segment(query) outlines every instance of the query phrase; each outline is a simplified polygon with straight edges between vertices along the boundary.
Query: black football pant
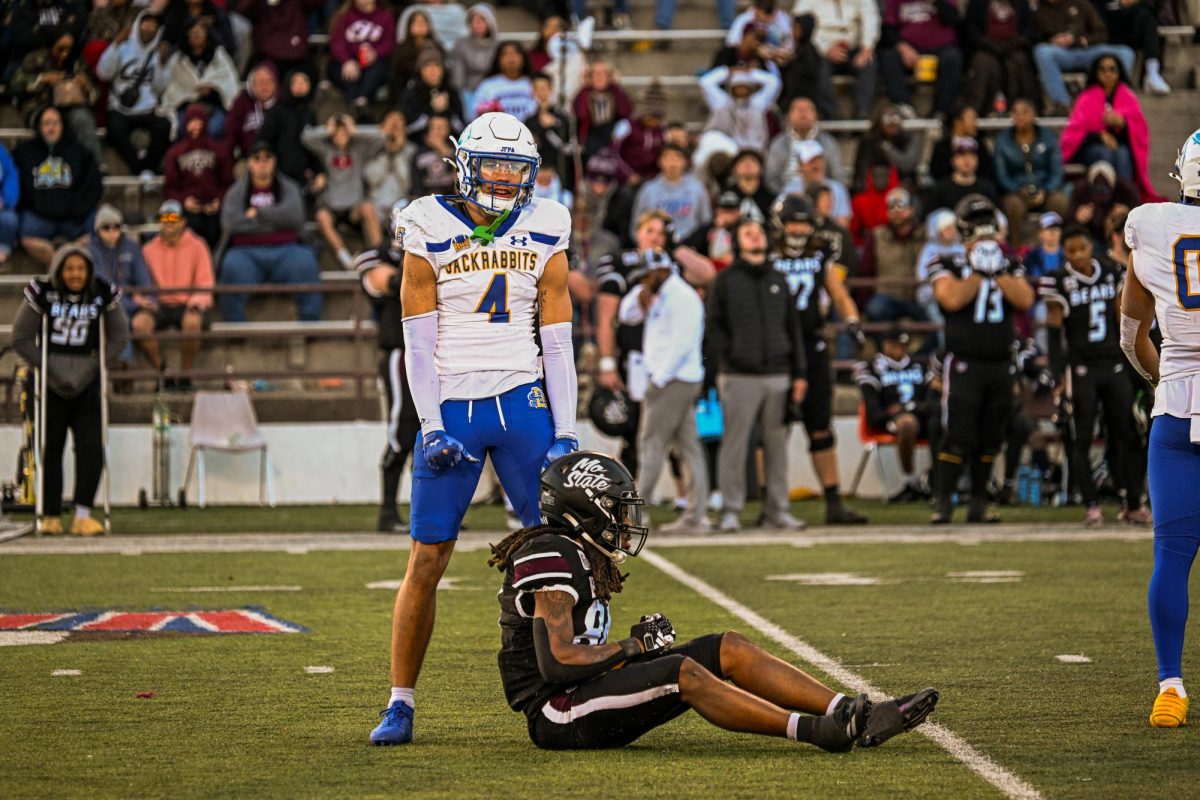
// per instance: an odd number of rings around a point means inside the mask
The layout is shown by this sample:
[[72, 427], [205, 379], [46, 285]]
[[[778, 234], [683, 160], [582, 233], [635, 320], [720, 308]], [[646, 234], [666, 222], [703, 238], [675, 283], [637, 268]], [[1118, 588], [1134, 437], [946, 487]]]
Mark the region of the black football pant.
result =
[[1014, 397], [1015, 366], [1010, 359], [995, 361], [967, 359], [949, 353], [943, 367], [942, 418], [944, 433], [938, 457], [938, 511], [947, 515], [951, 507], [951, 498], [963, 470], [969, 466], [971, 479], [971, 503], [973, 510], [986, 505], [988, 482], [996, 455], [1004, 443]]
[[1085, 506], [1096, 504], [1096, 486], [1092, 476], [1090, 456], [1098, 410], [1102, 404], [1110, 452], [1115, 456], [1109, 466], [1116, 486], [1124, 490], [1129, 509], [1135, 510], [1141, 507], [1142, 483], [1140, 444], [1132, 417], [1133, 398], [1132, 387], [1125, 372], [1129, 368], [1122, 362], [1098, 362], [1072, 366], [1068, 368], [1068, 389], [1072, 404], [1072, 439], [1071, 466]]
[[75, 505], [92, 508], [104, 465], [100, 384], [97, 379], [79, 395], [71, 398], [61, 396], [52, 390], [47, 391], [45, 428], [44, 477], [44, 511], [47, 516], [59, 516], [62, 512], [63, 486], [63, 460], [68, 430], [73, 434], [75, 455]]
[[403, 468], [414, 449], [420, 430], [420, 423], [406, 378], [403, 350], [396, 348], [384, 352], [380, 358], [379, 371], [385, 390], [388, 412], [388, 440], [381, 463], [381, 478], [382, 482], [381, 509], [394, 511]]
[[539, 708], [530, 712], [528, 727], [531, 740], [540, 748], [553, 750], [617, 748], [628, 745], [649, 731], [679, 716], [691, 708], [679, 696], [678, 677], [684, 658], [691, 658], [720, 679], [724, 678], [720, 665], [720, 648], [723, 634], [709, 634], [650, 657], [644, 657], [596, 677], [551, 698]]

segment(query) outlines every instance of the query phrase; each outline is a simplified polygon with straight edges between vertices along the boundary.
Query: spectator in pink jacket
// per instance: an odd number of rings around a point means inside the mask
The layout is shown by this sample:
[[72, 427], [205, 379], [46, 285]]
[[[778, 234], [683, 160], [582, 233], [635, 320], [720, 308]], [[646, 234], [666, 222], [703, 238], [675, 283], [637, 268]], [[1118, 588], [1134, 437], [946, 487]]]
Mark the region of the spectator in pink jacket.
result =
[[329, 76], [332, 82], [339, 87], [353, 106], [356, 118], [362, 122], [366, 116], [367, 106], [378, 90], [388, 83], [390, 58], [395, 46], [395, 19], [389, 10], [379, 7], [377, 0], [348, 0], [330, 22], [330, 51]]
[[[186, 335], [181, 344], [181, 379], [167, 379], [166, 388], [190, 390], [192, 386], [189, 374], [193, 368], [200, 346], [199, 333], [208, 324], [207, 316], [212, 303], [211, 289], [215, 283], [210, 251], [205, 241], [188, 229], [180, 202], [168, 199], [161, 206], [159, 212], [160, 234], [142, 248], [149, 272], [156, 285], [163, 288], [190, 287], [184, 291], [164, 293], [158, 296], [158, 306], [152, 311], [141, 310], [135, 315], [132, 325], [136, 332], [146, 335], [170, 328], [177, 328]], [[156, 338], [139, 339], [139, 346], [155, 366], [161, 371], [166, 366]]]

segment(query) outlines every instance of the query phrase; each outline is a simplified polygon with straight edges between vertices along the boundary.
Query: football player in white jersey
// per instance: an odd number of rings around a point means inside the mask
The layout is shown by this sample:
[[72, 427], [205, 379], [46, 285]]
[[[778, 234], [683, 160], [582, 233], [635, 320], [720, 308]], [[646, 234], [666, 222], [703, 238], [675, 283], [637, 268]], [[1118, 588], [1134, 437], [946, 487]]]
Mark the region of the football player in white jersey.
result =
[[[1188, 578], [1200, 541], [1200, 403], [1200, 129], [1183, 144], [1173, 176], [1181, 182], [1180, 203], [1145, 204], [1129, 212], [1124, 235], [1133, 256], [1122, 299], [1121, 346], [1133, 366], [1156, 388], [1148, 460], [1150, 493], [1154, 524], [1154, 567], [1148, 591], [1149, 612], [1158, 664], [1159, 691], [1150, 716], [1150, 724], [1158, 728], [1185, 725], [1188, 702], [1182, 679], [1182, 650], [1188, 610]], [[1155, 350], [1148, 333], [1156, 316], [1162, 336], [1161, 354]]]
[[[413, 471], [411, 523], [412, 549], [393, 615], [391, 659], [392, 694], [382, 722], [371, 733], [372, 744], [402, 744], [412, 740], [413, 691], [433, 627], [436, 587], [448, 563], [465, 513], [476, 488], [485, 457], [490, 456], [502, 485], [524, 527], [540, 524], [539, 497], [541, 472], [549, 461], [578, 449], [575, 421], [577, 386], [571, 335], [572, 308], [567, 288], [567, 247], [572, 223], [568, 209], [556, 202], [532, 197], [540, 159], [531, 132], [515, 117], [499, 112], [484, 114], [469, 124], [455, 144], [458, 195], [425, 196], [408, 205], [395, 224], [396, 247], [404, 252], [401, 298], [409, 385], [422, 426]], [[540, 333], [540, 363], [535, 330]]]

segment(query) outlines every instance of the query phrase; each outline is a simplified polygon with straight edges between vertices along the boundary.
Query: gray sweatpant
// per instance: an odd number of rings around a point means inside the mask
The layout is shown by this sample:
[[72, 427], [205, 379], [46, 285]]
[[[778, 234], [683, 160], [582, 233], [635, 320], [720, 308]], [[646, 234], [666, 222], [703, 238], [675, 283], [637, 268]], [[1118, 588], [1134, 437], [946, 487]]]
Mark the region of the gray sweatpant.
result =
[[688, 517], [697, 519], [705, 515], [709, 491], [709, 479], [706, 460], [697, 431], [695, 416], [695, 404], [701, 390], [701, 383], [674, 380], [661, 389], [650, 384], [642, 404], [638, 441], [640, 473], [638, 484], [645, 496], [649, 496], [658, 480], [671, 445], [675, 447], [686, 465], [691, 476]]
[[745, 484], [747, 452], [755, 422], [761, 418], [761, 431], [764, 451], [766, 494], [763, 510], [767, 518], [790, 511], [788, 496], [788, 448], [789, 428], [784, 422], [787, 394], [792, 382], [787, 375], [723, 374], [718, 377], [718, 387], [723, 409], [725, 429], [718, 456], [718, 486], [723, 498], [723, 512], [739, 512], [744, 508], [746, 492]]

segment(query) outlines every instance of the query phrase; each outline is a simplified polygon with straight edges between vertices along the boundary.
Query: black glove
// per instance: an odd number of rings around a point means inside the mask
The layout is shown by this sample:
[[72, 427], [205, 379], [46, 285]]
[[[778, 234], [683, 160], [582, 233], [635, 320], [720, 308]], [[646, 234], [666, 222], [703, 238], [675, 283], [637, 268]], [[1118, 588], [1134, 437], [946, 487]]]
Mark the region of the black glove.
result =
[[859, 346], [865, 345], [866, 341], [866, 337], [860, 327], [860, 320], [856, 317], [846, 319], [846, 332], [855, 339]]
[[639, 641], [643, 648], [643, 653], [648, 654], [664, 650], [672, 646], [676, 637], [676, 633], [669, 619], [659, 613], [642, 617], [640, 622], [631, 627], [631, 637]]

